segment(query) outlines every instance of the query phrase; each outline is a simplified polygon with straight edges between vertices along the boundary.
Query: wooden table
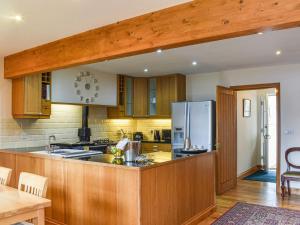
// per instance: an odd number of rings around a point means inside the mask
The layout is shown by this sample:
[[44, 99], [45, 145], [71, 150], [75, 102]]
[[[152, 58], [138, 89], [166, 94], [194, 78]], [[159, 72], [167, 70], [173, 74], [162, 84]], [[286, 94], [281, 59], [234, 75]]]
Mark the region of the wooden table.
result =
[[14, 188], [9, 187], [0, 185], [0, 225], [14, 224], [15, 223], [25, 221], [33, 218], [33, 223], [37, 225], [44, 225], [45, 223], [44, 208], [51, 206], [51, 201], [47, 199], [41, 198], [18, 190]]

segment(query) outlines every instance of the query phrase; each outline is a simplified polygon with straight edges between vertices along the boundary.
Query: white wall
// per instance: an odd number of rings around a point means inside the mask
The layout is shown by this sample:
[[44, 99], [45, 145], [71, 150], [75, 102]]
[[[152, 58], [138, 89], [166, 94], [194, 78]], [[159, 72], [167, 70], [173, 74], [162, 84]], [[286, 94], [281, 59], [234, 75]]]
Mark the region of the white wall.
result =
[[[80, 96], [89, 97], [87, 98], [94, 97], [95, 93], [98, 93], [98, 97], [94, 98], [95, 102], [90, 102], [91, 104], [106, 105], [114, 106], [117, 105], [117, 76], [113, 74], [108, 74], [94, 70], [89, 68], [79, 67], [75, 67], [73, 68], [65, 69], [54, 71], [52, 73], [52, 101], [62, 103], [75, 103], [79, 104], [86, 103], [85, 101], [81, 101]], [[85, 72], [88, 71], [98, 80], [98, 84], [91, 83], [91, 89], [86, 91], [84, 87], [85, 83], [83, 82], [77, 82], [81, 95], [77, 95], [76, 92], [77, 88], [74, 87], [75, 80], [80, 72]], [[96, 85], [100, 87], [99, 92], [95, 90]]]
[[[265, 67], [244, 69], [225, 71], [218, 73], [203, 74], [191, 75], [187, 77], [187, 98], [190, 100], [202, 100], [202, 96], [207, 96], [215, 99], [215, 84], [221, 84], [225, 86], [253, 84], [269, 83], [280, 82], [281, 86], [281, 135], [280, 133], [281, 141], [281, 173], [286, 169], [286, 165], [284, 157], [284, 153], [287, 148], [296, 146], [300, 146], [300, 90], [299, 86], [300, 82], [300, 64], [292, 64], [290, 65], [286, 65]], [[300, 162], [300, 155], [297, 157]]]
[[[254, 90], [250, 91], [241, 91], [237, 92], [237, 172], [238, 176], [244, 172], [255, 166], [259, 165], [260, 153], [258, 126], [257, 98], [257, 92]], [[251, 100], [251, 117], [243, 117], [243, 99], [247, 99]]]

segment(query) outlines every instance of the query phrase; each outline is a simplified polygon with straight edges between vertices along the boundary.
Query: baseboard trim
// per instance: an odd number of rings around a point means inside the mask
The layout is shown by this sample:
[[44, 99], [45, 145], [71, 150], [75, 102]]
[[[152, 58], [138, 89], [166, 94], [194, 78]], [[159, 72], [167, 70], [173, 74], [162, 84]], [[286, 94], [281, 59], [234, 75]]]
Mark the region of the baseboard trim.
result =
[[188, 220], [185, 222], [181, 224], [183, 225], [196, 225], [200, 223], [201, 221], [205, 219], [210, 215], [216, 211], [216, 205], [214, 205], [210, 207], [206, 209], [206, 210], [199, 213]]
[[239, 178], [240, 180], [258, 171], [262, 169], [262, 166], [261, 165], [257, 165], [253, 167], [242, 173], [238, 176], [238, 180]]

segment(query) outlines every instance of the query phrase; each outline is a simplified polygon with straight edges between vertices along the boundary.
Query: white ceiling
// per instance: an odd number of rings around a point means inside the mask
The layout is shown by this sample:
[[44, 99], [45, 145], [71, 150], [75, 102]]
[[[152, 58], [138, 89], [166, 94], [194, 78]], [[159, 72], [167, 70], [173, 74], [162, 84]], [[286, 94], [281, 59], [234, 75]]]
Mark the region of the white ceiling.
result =
[[[0, 0], [0, 57], [1, 57], [62, 38], [88, 30], [147, 13], [189, 1], [190, 0], [100, 0]], [[24, 21], [17, 22], [9, 18], [16, 15], [21, 15]]]
[[[84, 67], [90, 67], [104, 72], [116, 74], [125, 74], [135, 76], [148, 76], [169, 74], [176, 73], [190, 74], [221, 71], [235, 69], [284, 64], [300, 63], [300, 28], [277, 31], [270, 31], [266, 32], [262, 35], [254, 35], [201, 44], [163, 51], [161, 54], [155, 52], [146, 54], [129, 57], [88, 65]], [[283, 53], [279, 56], [275, 54], [278, 49]], [[197, 66], [192, 66], [192, 61], [198, 61]], [[149, 69], [148, 73], [143, 73], [144, 67]]]

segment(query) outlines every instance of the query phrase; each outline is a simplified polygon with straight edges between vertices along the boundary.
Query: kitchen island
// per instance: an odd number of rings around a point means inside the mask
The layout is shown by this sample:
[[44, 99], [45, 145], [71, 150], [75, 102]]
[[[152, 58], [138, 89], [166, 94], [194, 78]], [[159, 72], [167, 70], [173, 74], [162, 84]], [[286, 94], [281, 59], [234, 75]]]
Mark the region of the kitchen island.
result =
[[52, 207], [46, 210], [47, 224], [93, 225], [165, 225], [196, 224], [214, 210], [215, 206], [215, 156], [213, 152], [200, 154], [195, 156], [172, 160], [170, 153], [160, 152], [152, 154], [153, 162], [148, 164], [140, 165], [121, 163], [122, 165], [113, 164], [113, 157], [109, 155], [97, 156], [91, 161], [86, 160], [66, 159], [51, 156], [12, 150], [0, 150], [0, 166], [5, 166], [13, 169], [13, 175], [11, 181], [11, 186], [16, 186], [20, 172], [24, 171], [42, 175], [49, 178], [47, 197], [52, 200]]

